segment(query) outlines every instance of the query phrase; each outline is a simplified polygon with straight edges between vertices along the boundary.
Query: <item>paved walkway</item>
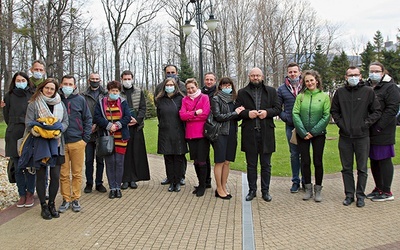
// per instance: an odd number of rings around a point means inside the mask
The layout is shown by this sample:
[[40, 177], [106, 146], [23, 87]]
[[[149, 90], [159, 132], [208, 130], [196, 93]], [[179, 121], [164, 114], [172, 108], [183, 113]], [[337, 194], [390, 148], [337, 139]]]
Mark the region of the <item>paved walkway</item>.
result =
[[[324, 179], [323, 196], [324, 200], [320, 203], [302, 200], [303, 193], [290, 194], [290, 178], [273, 177], [271, 183], [272, 202], [268, 203], [262, 200], [260, 192], [252, 202], [243, 201], [247, 191], [245, 177], [241, 172], [231, 171], [228, 187], [234, 197], [230, 201], [214, 198], [214, 189], [208, 189], [204, 197], [198, 198], [191, 193], [196, 182], [195, 172], [190, 164], [188, 167], [186, 184], [179, 193], [171, 193], [167, 191], [168, 186], [161, 186], [160, 181], [165, 177], [165, 173], [162, 156], [148, 155], [151, 168], [151, 181], [139, 182], [138, 189], [123, 190], [123, 198], [110, 200], [107, 195], [94, 191], [90, 194], [83, 193], [81, 199], [82, 211], [76, 214], [70, 210], [62, 214], [60, 218], [47, 221], [40, 218], [40, 206], [36, 205], [31, 209], [11, 207], [0, 212], [0, 249], [253, 249], [400, 249], [400, 214], [400, 196], [391, 202], [376, 203], [367, 200], [365, 208], [357, 208], [354, 203], [348, 207], [342, 206], [343, 194], [343, 186], [340, 174], [326, 175]], [[394, 194], [400, 195], [400, 168], [396, 166], [393, 187]], [[370, 174], [367, 190], [371, 191], [373, 182]], [[62, 202], [59, 194], [56, 201], [57, 206]]]

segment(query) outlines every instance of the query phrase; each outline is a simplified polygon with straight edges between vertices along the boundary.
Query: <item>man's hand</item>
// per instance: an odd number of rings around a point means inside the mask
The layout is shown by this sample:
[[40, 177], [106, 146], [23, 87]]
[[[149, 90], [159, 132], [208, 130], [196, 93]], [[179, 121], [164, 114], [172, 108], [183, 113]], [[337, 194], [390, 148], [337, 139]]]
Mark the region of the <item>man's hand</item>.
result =
[[251, 119], [255, 119], [258, 115], [258, 111], [256, 110], [250, 110], [249, 113], [249, 118]]
[[265, 110], [259, 110], [258, 113], [258, 117], [261, 119], [265, 119], [267, 116], [267, 111]]
[[137, 120], [133, 117], [131, 115], [131, 119], [129, 123], [128, 122], [128, 126], [132, 126], [137, 124]]
[[97, 125], [95, 124], [93, 124], [91, 129], [91, 133], [94, 133], [96, 131]]

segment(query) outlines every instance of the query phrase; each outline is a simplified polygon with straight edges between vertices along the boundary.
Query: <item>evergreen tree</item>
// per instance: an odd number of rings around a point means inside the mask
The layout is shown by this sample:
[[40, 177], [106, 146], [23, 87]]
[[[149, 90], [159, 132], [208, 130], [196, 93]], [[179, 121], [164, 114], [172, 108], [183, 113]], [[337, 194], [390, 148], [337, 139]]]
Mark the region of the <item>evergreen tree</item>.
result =
[[369, 66], [371, 62], [375, 61], [375, 57], [374, 46], [369, 42], [368, 42], [364, 51], [360, 54], [362, 63], [361, 70], [362, 75], [366, 78], [368, 77], [369, 70]]
[[185, 54], [181, 56], [181, 68], [179, 76], [179, 79], [184, 82], [189, 78], [193, 78], [194, 77], [194, 73], [193, 70], [188, 61], [186, 54]]
[[398, 47], [396, 51], [391, 51], [383, 50], [382, 52], [383, 60], [381, 61], [385, 67], [385, 68], [393, 78], [394, 79], [396, 83], [398, 83], [400, 79], [400, 48]]
[[316, 51], [314, 55], [313, 65], [310, 67], [314, 70], [318, 71], [322, 79], [324, 90], [327, 90], [332, 88], [332, 81], [330, 77], [328, 72], [329, 68], [329, 63], [328, 58], [326, 54], [322, 53], [321, 45], [317, 45]]
[[381, 59], [381, 53], [384, 47], [384, 40], [381, 32], [378, 29], [375, 34], [373, 40], [374, 40], [374, 44], [375, 50], [377, 54], [378, 58], [376, 58], [377, 60]]
[[340, 56], [335, 55], [330, 65], [329, 72], [331, 80], [332, 78], [332, 83], [333, 83], [330, 89], [327, 89], [331, 95], [338, 87], [345, 83], [345, 73], [349, 66], [350, 66], [350, 61], [349, 63], [348, 57], [344, 51], [342, 51], [340, 55]]

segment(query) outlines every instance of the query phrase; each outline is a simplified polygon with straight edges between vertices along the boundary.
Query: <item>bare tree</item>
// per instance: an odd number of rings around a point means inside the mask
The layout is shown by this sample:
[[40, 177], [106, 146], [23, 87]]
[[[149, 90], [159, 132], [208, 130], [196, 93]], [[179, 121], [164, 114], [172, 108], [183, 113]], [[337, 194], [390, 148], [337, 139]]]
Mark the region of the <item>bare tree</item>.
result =
[[152, 20], [156, 17], [156, 13], [162, 8], [158, 0], [149, 1], [141, 0], [101, 0], [106, 17], [109, 30], [110, 33], [115, 55], [115, 79], [120, 80], [120, 67], [121, 69], [120, 61], [121, 55], [120, 55], [122, 47], [125, 45], [135, 30], [140, 26]]

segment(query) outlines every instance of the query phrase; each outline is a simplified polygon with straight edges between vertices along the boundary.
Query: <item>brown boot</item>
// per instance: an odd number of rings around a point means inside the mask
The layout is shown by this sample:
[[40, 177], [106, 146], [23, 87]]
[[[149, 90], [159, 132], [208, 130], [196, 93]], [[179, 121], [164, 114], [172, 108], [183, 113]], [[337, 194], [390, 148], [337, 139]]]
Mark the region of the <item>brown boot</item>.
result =
[[35, 204], [34, 203], [33, 193], [27, 192], [26, 197], [25, 203], [25, 207], [31, 207]]
[[16, 204], [17, 207], [21, 208], [25, 206], [26, 196], [21, 196], [17, 203]]

